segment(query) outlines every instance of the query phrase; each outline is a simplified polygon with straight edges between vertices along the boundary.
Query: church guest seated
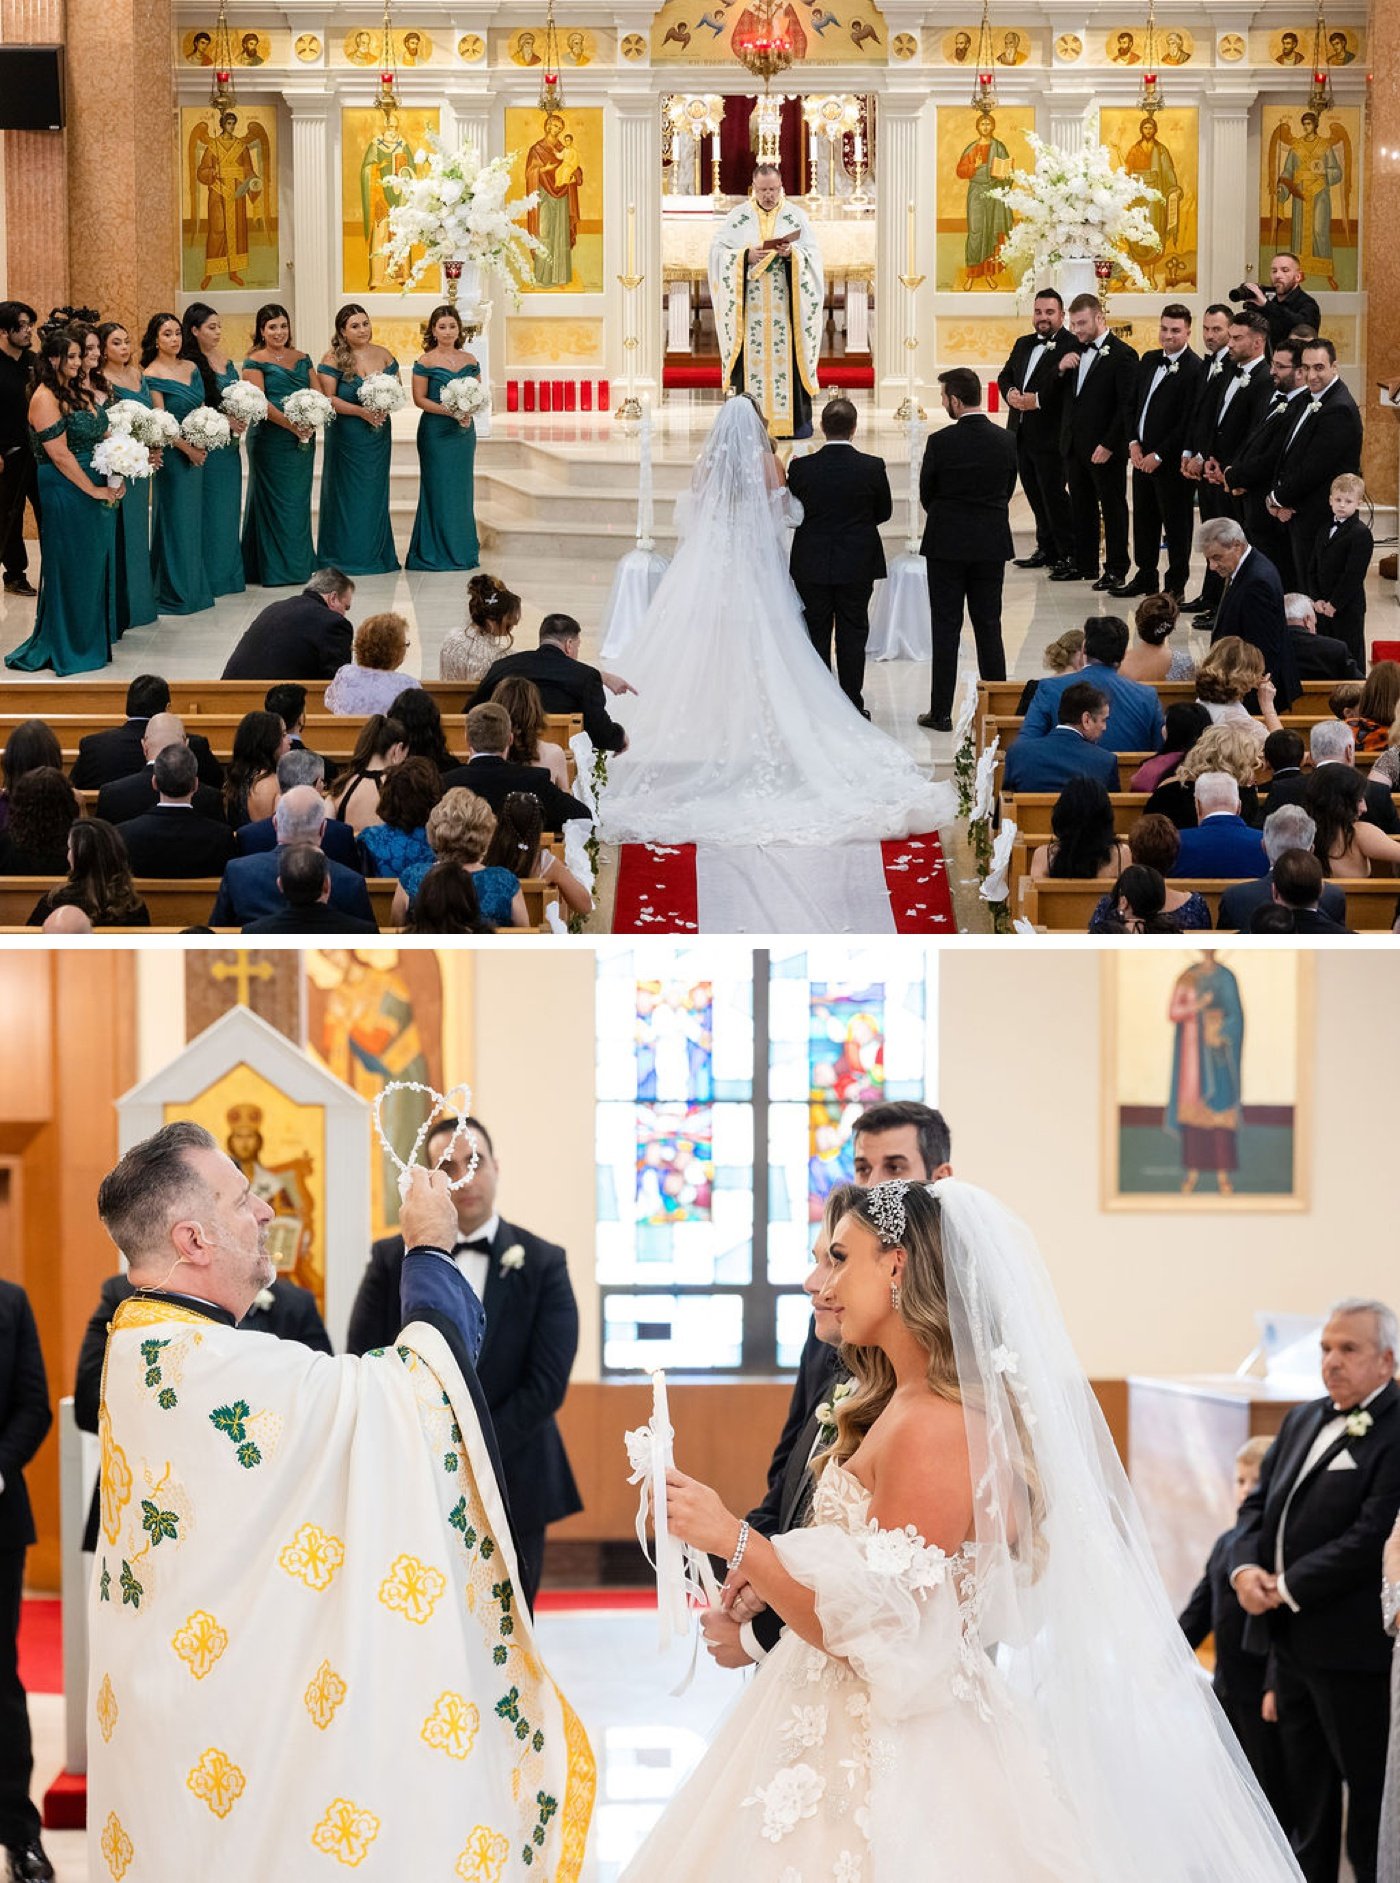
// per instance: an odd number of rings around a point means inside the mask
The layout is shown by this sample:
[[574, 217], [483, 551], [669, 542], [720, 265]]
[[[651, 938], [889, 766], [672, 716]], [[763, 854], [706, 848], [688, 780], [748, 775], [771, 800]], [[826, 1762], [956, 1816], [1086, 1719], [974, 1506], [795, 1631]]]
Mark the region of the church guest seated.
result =
[[71, 934], [93, 934], [93, 925], [85, 911], [75, 905], [66, 904], [53, 909], [40, 924], [40, 933]]
[[[1264, 876], [1232, 886], [1223, 893], [1219, 904], [1218, 925], [1221, 929], [1248, 931], [1257, 910], [1272, 904], [1273, 867], [1286, 850], [1313, 850], [1317, 827], [1301, 803], [1286, 803], [1266, 815], [1261, 835], [1270, 870]], [[1343, 891], [1331, 883], [1324, 885], [1320, 903], [1321, 913], [1340, 926], [1345, 925], [1345, 900]]]
[[[1272, 867], [1272, 903], [1290, 913], [1293, 933], [1339, 934], [1352, 932], [1320, 911], [1319, 905], [1324, 885], [1323, 866], [1312, 852], [1298, 849], [1282, 852]], [[1251, 919], [1251, 928], [1258, 932], [1260, 916], [1268, 910], [1265, 904]]]
[[[302, 746], [287, 752], [279, 759], [276, 772], [278, 802], [289, 790], [304, 785], [311, 786], [324, 796], [325, 763], [321, 756]], [[320, 846], [328, 858], [355, 870], [361, 867], [356, 832], [345, 821], [328, 816]], [[275, 847], [276, 838], [273, 814], [243, 825], [236, 833], [237, 854], [248, 855]]]
[[[133, 772], [103, 784], [97, 793], [96, 814], [119, 827], [149, 811], [156, 802], [154, 763], [159, 754], [171, 746], [186, 746], [198, 756], [194, 741], [187, 737], [183, 720], [178, 715], [162, 710], [145, 720], [139, 748], [145, 762]], [[193, 801], [195, 811], [201, 816], [218, 819], [224, 816], [221, 789], [204, 782], [202, 770]]]
[[275, 683], [267, 689], [263, 703], [263, 710], [277, 715], [283, 721], [290, 750], [306, 749], [304, 738], [308, 695], [306, 686], [298, 681], [284, 681]]
[[[1067, 630], [1047, 645], [1043, 655], [1042, 663], [1047, 674], [1058, 675], [1080, 672], [1085, 665], [1084, 648], [1084, 629], [1080, 627]], [[1026, 683], [1018, 700], [1016, 710], [1017, 716], [1024, 717], [1040, 682], [1038, 678], [1030, 678]]]
[[1104, 934], [1180, 934], [1180, 921], [1165, 912], [1166, 884], [1159, 871], [1134, 863], [1121, 873], [1110, 892], [1097, 907], [1089, 931]]
[[[1261, 749], [1268, 732], [1279, 730], [1281, 723], [1274, 708], [1275, 690], [1258, 648], [1232, 635], [1214, 640], [1196, 675], [1196, 696], [1215, 724], [1228, 723], [1247, 728]], [[1244, 703], [1248, 695], [1256, 696], [1261, 720], [1254, 719]]]
[[1205, 707], [1196, 701], [1176, 701], [1166, 709], [1162, 751], [1149, 757], [1132, 775], [1130, 789], [1136, 792], [1153, 792], [1178, 770], [1185, 756], [1212, 723]]
[[362, 864], [368, 877], [414, 878], [426, 872], [435, 859], [426, 831], [427, 819], [443, 793], [439, 771], [428, 758], [410, 757], [387, 774], [380, 788], [377, 820], [359, 833]]
[[1367, 815], [1366, 779], [1356, 769], [1340, 764], [1328, 764], [1314, 770], [1306, 785], [1303, 802], [1316, 825], [1314, 851], [1329, 877], [1365, 878], [1373, 873], [1393, 874], [1400, 863], [1400, 839], [1380, 830]]
[[278, 853], [277, 886], [287, 906], [271, 914], [259, 917], [242, 925], [244, 934], [299, 933], [378, 933], [377, 924], [330, 908], [331, 877], [329, 861], [320, 849], [308, 843], [285, 845]]
[[1125, 678], [1154, 685], [1159, 682], [1188, 680], [1195, 674], [1195, 663], [1186, 648], [1171, 649], [1168, 644], [1179, 615], [1179, 606], [1174, 596], [1164, 593], [1145, 596], [1134, 612], [1135, 636], [1120, 664], [1119, 673]]
[[1051, 812], [1052, 842], [1037, 847], [1031, 859], [1030, 877], [1037, 880], [1047, 877], [1080, 880], [1099, 876], [1112, 881], [1130, 862], [1128, 846], [1115, 836], [1113, 807], [1104, 785], [1089, 776], [1068, 779]]
[[1366, 611], [1365, 582], [1374, 548], [1373, 534], [1357, 513], [1366, 495], [1364, 480], [1351, 472], [1334, 478], [1329, 495], [1331, 517], [1319, 527], [1303, 582], [1330, 635], [1343, 642], [1359, 671], [1366, 663], [1365, 617]]
[[1330, 690], [1328, 698], [1329, 710], [1334, 717], [1353, 724], [1364, 684], [1361, 678], [1353, 681], [1340, 682]]
[[173, 744], [160, 751], [154, 764], [155, 801], [150, 809], [119, 827], [134, 876], [146, 878], [217, 877], [237, 850], [234, 835], [225, 821], [200, 815], [194, 807], [199, 775], [194, 754], [184, 744]]
[[[1331, 719], [1316, 721], [1309, 729], [1309, 744], [1313, 775], [1335, 765], [1350, 771], [1354, 767], [1355, 748], [1352, 726], [1339, 720]], [[1400, 818], [1387, 779], [1361, 774], [1363, 778], [1367, 820], [1378, 830], [1392, 836], [1400, 836]], [[1310, 774], [1304, 774], [1276, 779], [1269, 791], [1269, 809], [1284, 803], [1305, 802], [1310, 782]]]
[[277, 764], [290, 748], [284, 724], [279, 716], [262, 710], [245, 714], [235, 732], [231, 758], [223, 784], [224, 815], [233, 830], [272, 814], [277, 798]]
[[41, 896], [28, 918], [28, 926], [40, 927], [55, 908], [69, 903], [82, 909], [95, 928], [149, 926], [149, 912], [134, 888], [129, 860], [120, 832], [100, 818], [77, 819], [69, 833], [65, 880]]
[[[210, 918], [210, 927], [242, 927], [245, 923], [283, 910], [287, 905], [277, 885], [280, 852], [276, 850], [236, 857], [226, 866]], [[273, 817], [279, 846], [310, 842], [319, 848], [326, 820], [326, 804], [313, 786], [296, 786], [278, 801]], [[364, 878], [357, 872], [328, 860], [331, 879], [329, 906], [335, 910], [373, 923], [373, 910]]]
[[354, 582], [337, 568], [317, 568], [301, 593], [264, 606], [245, 631], [224, 666], [223, 679], [260, 680], [330, 680], [351, 657], [352, 629], [347, 617], [354, 595]]
[[1289, 802], [1294, 781], [1302, 782], [1305, 747], [1301, 736], [1290, 729], [1281, 728], [1264, 739], [1263, 758], [1272, 776], [1263, 805], [1264, 819], [1279, 805]]
[[[1253, 823], [1260, 814], [1255, 779], [1260, 751], [1251, 731], [1229, 723], [1206, 728], [1182, 760], [1175, 773], [1151, 794], [1145, 811], [1166, 815], [1180, 831], [1192, 830], [1198, 822], [1195, 786], [1199, 777], [1208, 772], [1224, 772], [1233, 779], [1239, 791], [1239, 809], [1247, 822]], [[1199, 874], [1182, 868], [1180, 874]]]
[[[1167, 879], [1178, 873], [1180, 833], [1170, 819], [1158, 813], [1140, 817], [1129, 832], [1127, 844], [1132, 864], [1141, 866], [1165, 879], [1164, 896], [1160, 912], [1171, 919], [1180, 931], [1209, 930], [1212, 926], [1210, 907], [1203, 894], [1173, 888]], [[1112, 896], [1104, 896], [1095, 909], [1089, 923], [1089, 933], [1100, 932], [1099, 924], [1116, 915]]]
[[474, 683], [481, 681], [497, 659], [512, 651], [514, 630], [520, 623], [522, 600], [495, 577], [481, 571], [468, 582], [467, 624], [449, 630], [440, 649], [439, 678], [448, 681]]
[[354, 632], [353, 661], [338, 668], [325, 693], [325, 710], [336, 715], [361, 715], [387, 712], [401, 693], [422, 684], [413, 676], [400, 672], [409, 645], [409, 624], [401, 614], [389, 612], [369, 616]]
[[1318, 617], [1310, 597], [1296, 592], [1284, 596], [1285, 616], [1291, 637], [1296, 665], [1301, 680], [1324, 680], [1361, 679], [1363, 672], [1342, 640], [1318, 632]]
[[1057, 790], [1073, 777], [1086, 776], [1097, 781], [1106, 792], [1119, 789], [1118, 755], [1101, 743], [1111, 719], [1108, 696], [1089, 680], [1077, 680], [1060, 694], [1056, 703], [1059, 721], [1047, 737], [1027, 738], [1023, 732], [1008, 751], [1003, 777], [1004, 792], [1036, 792]]
[[1226, 772], [1205, 772], [1196, 778], [1194, 787], [1198, 825], [1182, 832], [1177, 868], [1180, 875], [1187, 878], [1254, 877], [1263, 870], [1265, 858], [1259, 832], [1251, 827], [1240, 814], [1240, 790], [1237, 780]]
[[604, 696], [605, 679], [599, 670], [579, 660], [581, 629], [575, 618], [558, 613], [547, 615], [540, 625], [538, 649], [513, 653], [496, 660], [485, 675], [476, 695], [477, 704], [492, 700], [496, 686], [505, 679], [518, 674], [533, 680], [539, 689], [545, 712], [551, 714], [581, 714], [590, 740], [601, 751], [617, 752], [626, 749], [626, 732], [607, 712]]
[[485, 800], [496, 811], [512, 791], [528, 791], [539, 797], [546, 828], [558, 831], [571, 819], [589, 817], [587, 806], [554, 783], [543, 763], [526, 764], [506, 757], [512, 741], [512, 723], [504, 706], [496, 700], [473, 706], [466, 716], [466, 734], [469, 753], [467, 764], [455, 767], [442, 776], [445, 788], [463, 786]]
[[334, 818], [349, 826], [356, 834], [377, 820], [380, 784], [388, 771], [409, 756], [406, 731], [399, 721], [387, 715], [374, 715], [367, 722], [360, 734], [344, 776], [337, 783], [332, 798]]
[[42, 766], [20, 778], [9, 797], [9, 818], [0, 836], [0, 875], [13, 876], [35, 875], [63, 876], [68, 870], [68, 838], [73, 825], [81, 819], [81, 808], [72, 787], [60, 770]]
[[10, 732], [0, 757], [0, 832], [8, 821], [10, 796], [19, 778], [42, 767], [62, 771], [62, 752], [58, 739], [46, 722], [40, 719], [29, 719], [17, 726]]
[[1126, 622], [1115, 616], [1098, 616], [1085, 620], [1085, 662], [1082, 672], [1041, 679], [1025, 716], [1018, 743], [1048, 735], [1056, 724], [1058, 703], [1068, 685], [1091, 681], [1106, 694], [1112, 714], [1104, 741], [1106, 751], [1156, 751], [1162, 735], [1162, 706], [1153, 688], [1123, 677], [1118, 669], [1128, 649], [1129, 631]]
[[1387, 660], [1375, 663], [1366, 677], [1357, 706], [1353, 727], [1357, 751], [1380, 753], [1389, 745], [1400, 704], [1400, 663]]
[[[497, 928], [529, 926], [529, 919], [518, 875], [511, 869], [485, 863], [497, 823], [490, 805], [465, 788], [453, 787], [434, 809], [430, 832], [436, 862], [449, 863], [471, 875], [481, 918]], [[408, 914], [407, 900], [396, 893], [394, 908]]]
[[[80, 742], [70, 778], [76, 789], [96, 789], [112, 781], [140, 772], [154, 755], [143, 750], [143, 736], [151, 717], [169, 711], [171, 695], [167, 680], [158, 675], [140, 675], [129, 684], [125, 699], [126, 720], [122, 725], [86, 735]], [[190, 735], [188, 741], [197, 756], [201, 782], [217, 790], [223, 782], [223, 768], [202, 736]]]
[[538, 689], [531, 680], [517, 676], [503, 680], [496, 689], [492, 703], [501, 706], [509, 717], [511, 729], [510, 747], [506, 755], [514, 764], [546, 767], [553, 784], [562, 791], [567, 791], [569, 782], [567, 753], [559, 744], [542, 738], [545, 716]]
[[428, 758], [442, 775], [457, 764], [447, 745], [439, 706], [435, 698], [419, 686], [399, 693], [389, 708], [390, 717], [402, 727], [409, 757]]
[[438, 863], [433, 866], [422, 879], [403, 929], [404, 933], [426, 935], [495, 933], [495, 927], [481, 916], [472, 874], [453, 863]]
[[[557, 888], [561, 901], [572, 913], [587, 916], [594, 906], [588, 891], [551, 849], [542, 848], [543, 816], [540, 801], [532, 792], [511, 792], [497, 812], [496, 830], [485, 860], [488, 867], [499, 866], [522, 878], [537, 878]], [[428, 835], [433, 835], [431, 818]]]

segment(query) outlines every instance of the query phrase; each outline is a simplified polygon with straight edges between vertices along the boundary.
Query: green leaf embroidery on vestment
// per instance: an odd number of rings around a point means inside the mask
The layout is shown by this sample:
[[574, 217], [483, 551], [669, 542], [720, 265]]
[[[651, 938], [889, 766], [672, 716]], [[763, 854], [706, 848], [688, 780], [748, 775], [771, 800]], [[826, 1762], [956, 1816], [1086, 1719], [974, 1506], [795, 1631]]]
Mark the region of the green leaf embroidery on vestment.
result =
[[519, 1687], [512, 1687], [507, 1694], [496, 1702], [495, 1711], [498, 1717], [513, 1721], [519, 1719]]
[[460, 1444], [462, 1441], [462, 1433], [458, 1424], [454, 1422], [451, 1427], [450, 1432], [450, 1439], [453, 1444]]
[[402, 1363], [407, 1365], [412, 1357], [410, 1348], [405, 1345], [398, 1345], [395, 1350]]
[[110, 1602], [111, 1576], [104, 1557], [100, 1580], [100, 1600], [104, 1602]]
[[510, 1637], [513, 1633], [513, 1618], [508, 1614], [502, 1614], [499, 1625], [499, 1631], [502, 1636]]
[[150, 1388], [159, 1385], [161, 1378], [161, 1368], [154, 1365], [148, 1368], [145, 1377], [145, 1385]]
[[138, 1610], [144, 1594], [143, 1586], [132, 1572], [129, 1562], [123, 1559], [120, 1583], [122, 1593], [123, 1605], [129, 1604]]
[[148, 1367], [156, 1364], [161, 1350], [170, 1344], [168, 1340], [157, 1340], [153, 1339], [141, 1342], [140, 1349], [143, 1360]]
[[541, 1826], [537, 1826], [532, 1833], [532, 1841], [536, 1846], [543, 1847], [546, 1837], [545, 1829]]
[[458, 1470], [459, 1460], [456, 1452], [448, 1452], [443, 1455], [443, 1469], [450, 1475]]
[[505, 1665], [509, 1656], [509, 1651], [503, 1644], [497, 1644], [493, 1649], [493, 1660], [496, 1665], [501, 1666]]
[[537, 1753], [543, 1752], [545, 1742], [545, 1738], [542, 1732], [537, 1730], [534, 1735], [532, 1741], [533, 1750]]
[[465, 1497], [459, 1499], [450, 1514], [449, 1521], [450, 1525], [459, 1529], [465, 1537], [468, 1527]]
[[534, 1856], [533, 1849], [528, 1845], [523, 1848], [521, 1853], [524, 1864], [528, 1866], [533, 1864]]
[[539, 1792], [536, 1801], [540, 1808], [540, 1815], [542, 1823], [547, 1823], [555, 1814], [558, 1808], [556, 1799], [550, 1795]]
[[258, 1465], [262, 1460], [262, 1455], [257, 1445], [250, 1441], [239, 1446], [236, 1453], [237, 1460], [243, 1468], [250, 1469]]
[[495, 1547], [493, 1539], [488, 1536], [483, 1538], [481, 1542], [480, 1553], [483, 1560], [489, 1560], [494, 1553]]
[[530, 1737], [531, 1728], [527, 1719], [523, 1717], [516, 1722], [515, 1733], [517, 1740], [523, 1743]]
[[152, 1537], [152, 1548], [158, 1547], [160, 1542], [165, 1539], [178, 1540], [178, 1516], [176, 1512], [159, 1509], [151, 1500], [143, 1499], [141, 1504], [142, 1516], [142, 1528]]
[[174, 1408], [177, 1404], [177, 1394], [173, 1388], [167, 1387], [162, 1389], [158, 1396], [157, 1403], [162, 1409], [169, 1410]]
[[211, 1423], [237, 1444], [246, 1440], [246, 1420], [251, 1416], [248, 1403], [240, 1399], [227, 1406], [217, 1408], [209, 1415]]

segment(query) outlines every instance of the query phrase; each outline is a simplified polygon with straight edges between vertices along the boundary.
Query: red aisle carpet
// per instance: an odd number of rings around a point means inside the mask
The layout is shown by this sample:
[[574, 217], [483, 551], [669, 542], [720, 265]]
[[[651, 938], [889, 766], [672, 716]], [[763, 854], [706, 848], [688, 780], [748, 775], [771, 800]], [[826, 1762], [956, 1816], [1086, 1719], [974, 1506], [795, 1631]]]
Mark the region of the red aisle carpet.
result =
[[[664, 364], [663, 369], [663, 388], [669, 390], [720, 390], [722, 382], [720, 362], [716, 361], [681, 364]], [[875, 381], [872, 364], [848, 364], [839, 360], [819, 362], [818, 379], [820, 388], [873, 389]]]

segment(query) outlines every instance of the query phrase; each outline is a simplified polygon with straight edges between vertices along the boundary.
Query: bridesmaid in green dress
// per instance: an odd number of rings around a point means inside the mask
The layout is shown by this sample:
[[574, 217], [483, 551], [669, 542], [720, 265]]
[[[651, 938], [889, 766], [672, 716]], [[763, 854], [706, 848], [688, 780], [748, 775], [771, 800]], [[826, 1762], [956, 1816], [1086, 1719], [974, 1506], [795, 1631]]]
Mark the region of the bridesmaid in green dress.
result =
[[352, 575], [396, 572], [400, 568], [390, 522], [389, 489], [392, 437], [387, 415], [371, 412], [358, 403], [358, 389], [364, 378], [380, 373], [399, 374], [398, 362], [388, 350], [374, 343], [370, 317], [359, 304], [347, 304], [335, 316], [333, 344], [317, 367], [320, 389], [331, 398], [337, 416], [326, 432], [317, 551], [318, 562]]
[[[215, 597], [244, 592], [245, 582], [240, 540], [242, 501], [242, 473], [241, 438], [246, 426], [230, 417], [231, 445], [208, 455], [204, 469], [202, 518], [204, 559], [209, 585]], [[222, 321], [216, 310], [198, 300], [186, 309], [183, 319], [183, 357], [195, 365], [202, 381], [204, 403], [220, 412], [223, 389], [240, 378], [238, 367], [222, 349]]]
[[107, 664], [116, 634], [116, 510], [125, 486], [110, 488], [91, 469], [92, 452], [106, 431], [107, 419], [83, 381], [81, 345], [71, 330], [57, 329], [42, 340], [37, 385], [27, 410], [32, 446], [38, 459], [41, 570], [34, 633], [5, 659], [7, 668], [32, 672], [51, 666], [60, 677], [95, 670]]
[[249, 448], [248, 495], [241, 542], [246, 580], [269, 587], [304, 587], [316, 567], [310, 516], [316, 433], [310, 428], [292, 426], [281, 410], [290, 393], [311, 388], [310, 356], [293, 347], [290, 314], [281, 304], [266, 304], [256, 312], [252, 350], [243, 365], [243, 376], [264, 391], [269, 403], [266, 420], [255, 428]]
[[[211, 608], [214, 603], [203, 556], [203, 478], [207, 452], [180, 438], [165, 452], [162, 470], [157, 474], [153, 510], [151, 565], [158, 609], [162, 615], [185, 615]], [[197, 366], [180, 355], [184, 337], [179, 318], [170, 313], [157, 313], [147, 324], [141, 347], [140, 362], [153, 391], [158, 392], [166, 409], [180, 422], [204, 402], [204, 389]]]
[[[130, 482], [118, 510], [116, 547], [117, 633], [156, 622], [157, 612], [150, 562], [150, 492], [151, 478]], [[115, 401], [130, 400], [152, 409], [162, 403], [133, 360], [133, 346], [127, 329], [119, 322], [105, 322], [97, 330], [102, 347], [102, 371]]]
[[406, 561], [407, 569], [449, 572], [474, 569], [479, 563], [479, 545], [474, 513], [474, 468], [476, 433], [472, 418], [455, 418], [440, 402], [443, 387], [452, 380], [481, 377], [478, 361], [463, 349], [463, 328], [455, 309], [444, 304], [433, 311], [425, 327], [423, 355], [413, 364], [412, 397], [421, 414], [416, 435], [421, 482], [413, 533]]

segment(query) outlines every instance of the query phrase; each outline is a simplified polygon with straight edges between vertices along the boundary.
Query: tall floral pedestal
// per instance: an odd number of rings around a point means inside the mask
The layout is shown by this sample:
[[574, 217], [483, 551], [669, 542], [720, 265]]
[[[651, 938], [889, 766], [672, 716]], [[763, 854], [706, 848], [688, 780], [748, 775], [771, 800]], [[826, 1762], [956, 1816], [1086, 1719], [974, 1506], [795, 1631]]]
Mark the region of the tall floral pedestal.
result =
[[[483, 298], [480, 265], [465, 261], [448, 261], [443, 265], [448, 300], [455, 308], [463, 324], [465, 349], [479, 362], [482, 383], [490, 394], [492, 385], [489, 356], [489, 325], [492, 304]], [[478, 439], [491, 436], [491, 411], [489, 406], [474, 416], [473, 422]]]
[[1057, 270], [1058, 281], [1057, 285], [1067, 308], [1074, 298], [1082, 294], [1100, 295], [1101, 289], [1095, 273], [1094, 260], [1090, 257], [1067, 257], [1059, 263]]

